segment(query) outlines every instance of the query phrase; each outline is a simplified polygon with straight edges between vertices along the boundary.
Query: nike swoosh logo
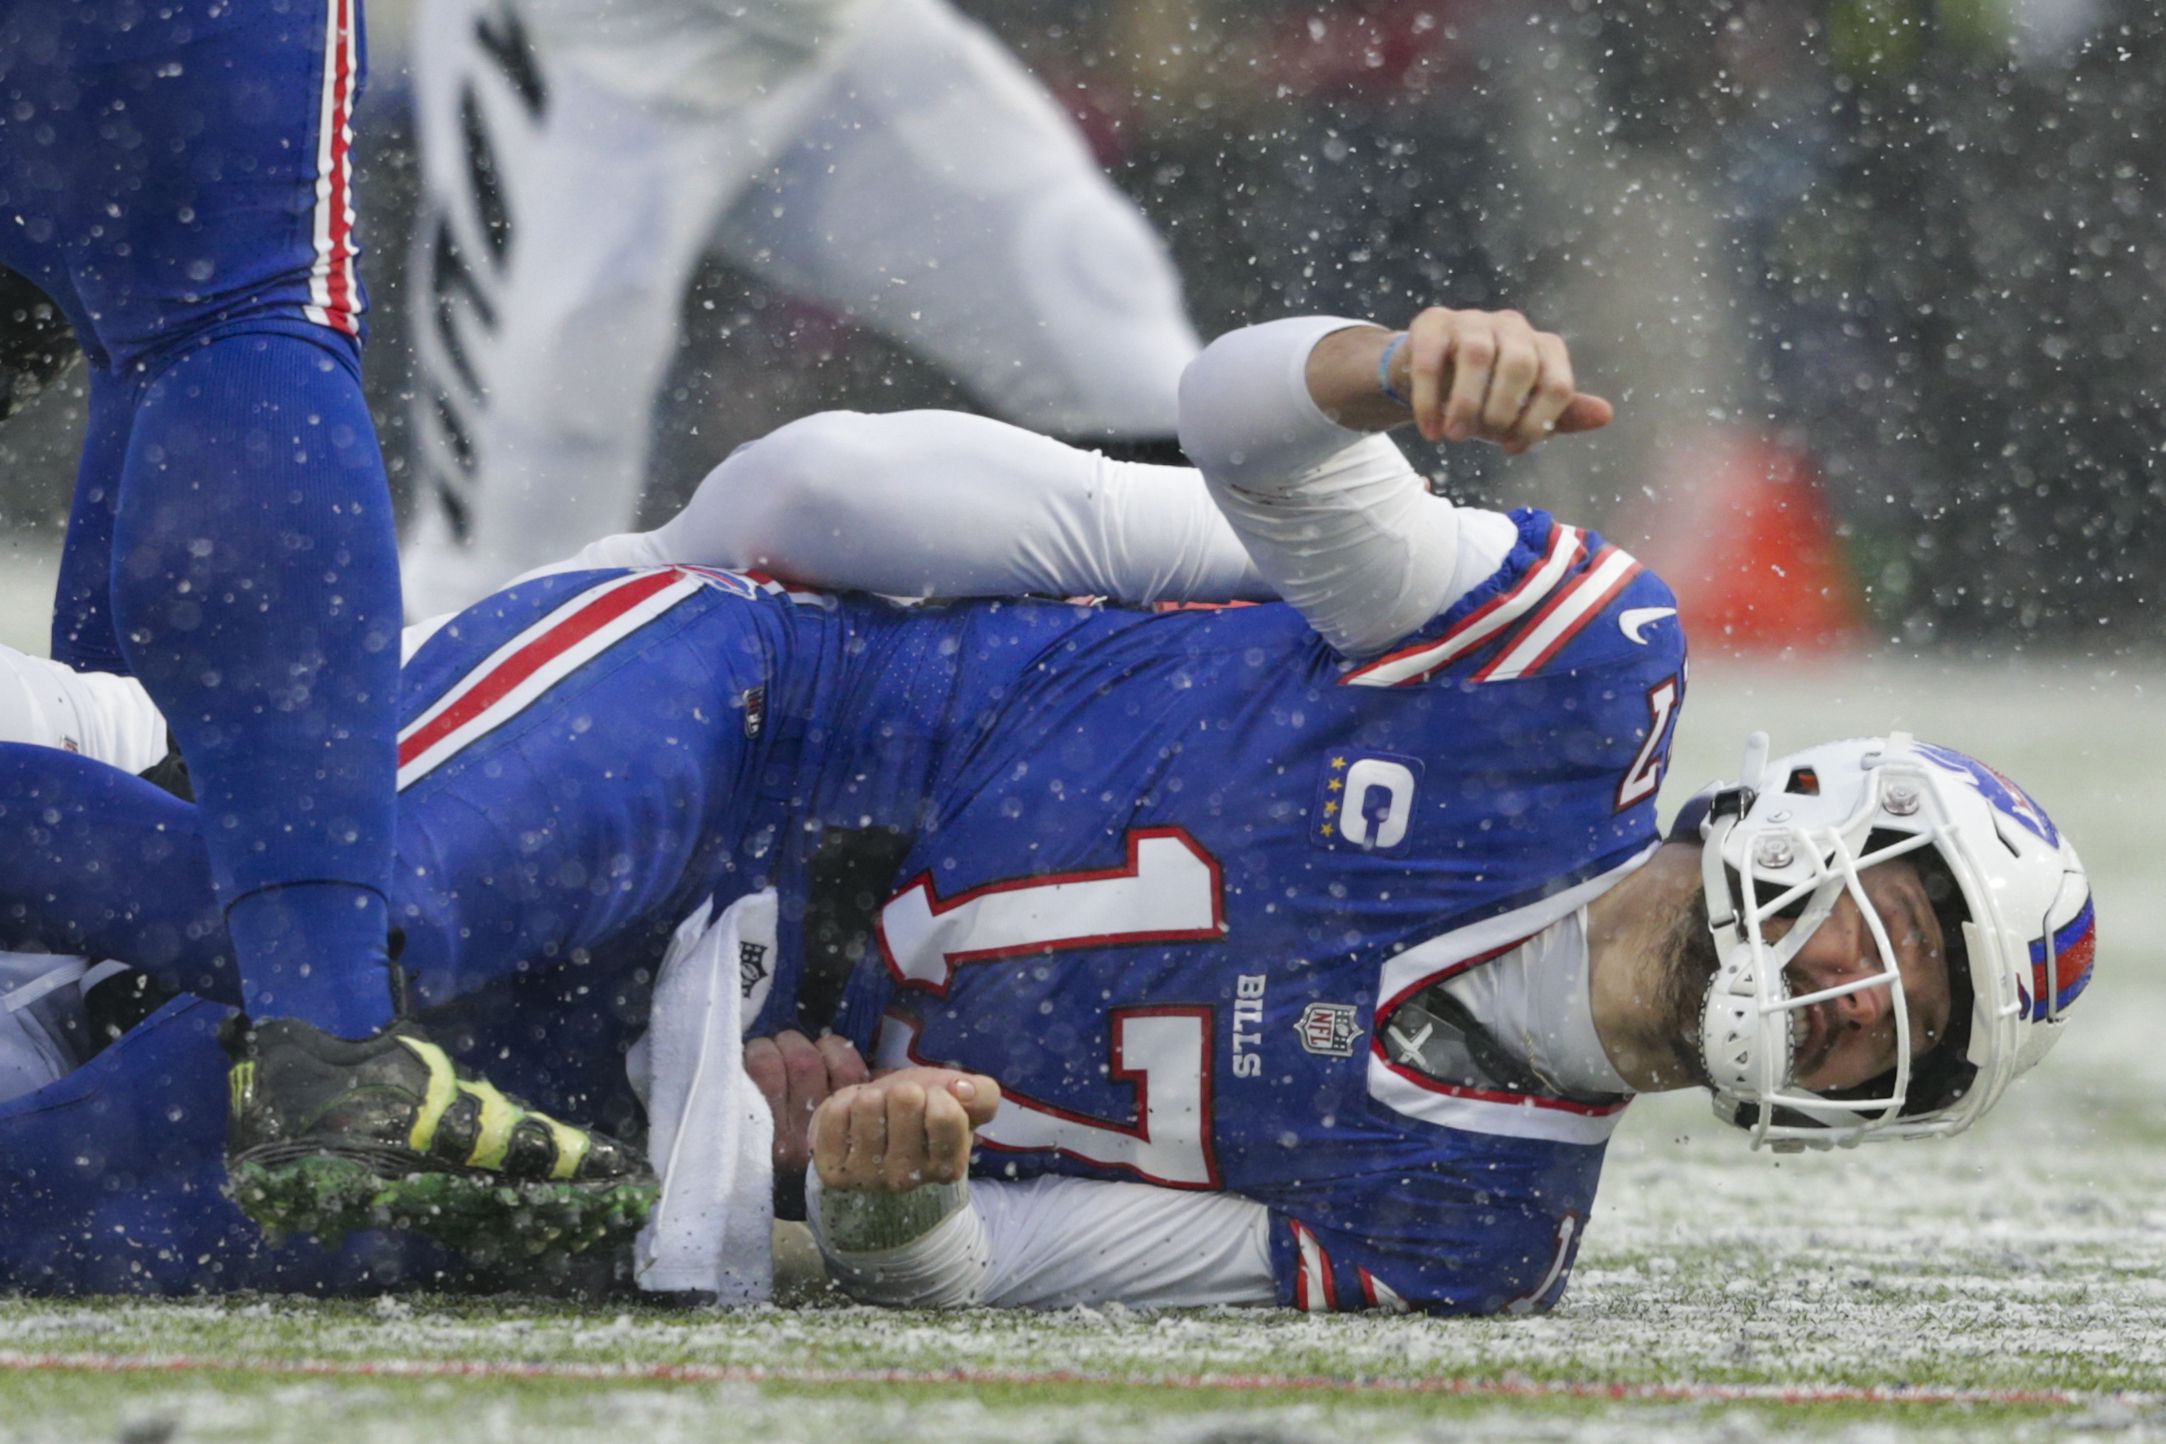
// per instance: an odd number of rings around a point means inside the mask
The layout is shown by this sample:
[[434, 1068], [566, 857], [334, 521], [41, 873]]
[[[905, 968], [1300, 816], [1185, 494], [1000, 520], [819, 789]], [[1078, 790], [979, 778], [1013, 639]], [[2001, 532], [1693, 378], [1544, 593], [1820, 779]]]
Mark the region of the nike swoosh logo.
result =
[[1647, 645], [1647, 638], [1642, 634], [1647, 626], [1662, 619], [1676, 615], [1676, 609], [1671, 607], [1628, 608], [1619, 615], [1619, 626], [1625, 637], [1636, 644]]

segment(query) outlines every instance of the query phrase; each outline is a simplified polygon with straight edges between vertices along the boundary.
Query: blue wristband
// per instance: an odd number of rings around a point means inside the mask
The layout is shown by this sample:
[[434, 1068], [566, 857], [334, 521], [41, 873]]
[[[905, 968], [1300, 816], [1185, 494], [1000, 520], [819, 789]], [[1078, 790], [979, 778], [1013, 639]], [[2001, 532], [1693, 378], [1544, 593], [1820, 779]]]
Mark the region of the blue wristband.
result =
[[1407, 339], [1407, 333], [1402, 331], [1396, 334], [1382, 353], [1378, 365], [1378, 382], [1381, 393], [1394, 403], [1411, 409], [1411, 403], [1396, 391], [1390, 380], [1390, 366], [1399, 348]]

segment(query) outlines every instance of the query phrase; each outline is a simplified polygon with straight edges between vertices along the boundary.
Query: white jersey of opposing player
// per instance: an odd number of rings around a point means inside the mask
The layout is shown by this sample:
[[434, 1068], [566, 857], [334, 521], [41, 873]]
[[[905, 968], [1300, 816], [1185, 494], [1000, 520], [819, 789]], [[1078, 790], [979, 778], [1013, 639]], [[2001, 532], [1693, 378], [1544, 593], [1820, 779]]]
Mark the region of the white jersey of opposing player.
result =
[[1163, 245], [1097, 168], [1074, 126], [1006, 50], [940, 0], [427, 0], [414, 53], [425, 206], [408, 268], [418, 316], [416, 428], [423, 512], [406, 555], [410, 616], [462, 607], [516, 574], [632, 523], [646, 464], [649, 417], [673, 354], [685, 287], [701, 255], [713, 249], [740, 268], [879, 329], [939, 363], [998, 415], [1051, 435], [1168, 438], [1179, 372], [1199, 347]]
[[161, 760], [169, 749], [165, 720], [133, 677], [73, 671], [63, 665], [0, 646], [0, 741], [33, 744], [85, 755], [132, 772], [141, 772]]
[[[663, 106], [720, 113], [760, 99], [818, 61], [820, 55], [847, 41], [874, 0], [640, 0], [597, 4], [592, 0], [519, 0], [515, 8], [497, 13], [523, 17], [538, 53], [627, 98]], [[485, 14], [485, 7], [445, 6], [455, 15]]]

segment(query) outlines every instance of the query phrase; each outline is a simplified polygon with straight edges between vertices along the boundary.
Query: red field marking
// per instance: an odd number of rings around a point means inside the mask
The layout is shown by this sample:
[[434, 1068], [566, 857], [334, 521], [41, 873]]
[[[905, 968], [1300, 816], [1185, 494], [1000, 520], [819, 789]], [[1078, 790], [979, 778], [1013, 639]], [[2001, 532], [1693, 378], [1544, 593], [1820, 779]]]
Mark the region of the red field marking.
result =
[[1094, 1386], [1240, 1392], [1287, 1391], [1356, 1395], [1445, 1396], [1509, 1399], [1605, 1399], [1618, 1401], [1813, 1404], [1884, 1404], [2081, 1406], [2112, 1400], [2143, 1408], [2166, 1402], [2166, 1393], [1963, 1389], [1903, 1386], [1651, 1384], [1449, 1378], [1352, 1380], [1324, 1377], [1218, 1374], [1131, 1376], [1063, 1370], [893, 1369], [837, 1369], [687, 1364], [632, 1365], [472, 1360], [438, 1361], [338, 1361], [168, 1355], [46, 1354], [0, 1351], [0, 1371], [135, 1374], [227, 1373], [316, 1378], [462, 1378], [644, 1383], [734, 1383], [800, 1385], [900, 1384], [913, 1385]]

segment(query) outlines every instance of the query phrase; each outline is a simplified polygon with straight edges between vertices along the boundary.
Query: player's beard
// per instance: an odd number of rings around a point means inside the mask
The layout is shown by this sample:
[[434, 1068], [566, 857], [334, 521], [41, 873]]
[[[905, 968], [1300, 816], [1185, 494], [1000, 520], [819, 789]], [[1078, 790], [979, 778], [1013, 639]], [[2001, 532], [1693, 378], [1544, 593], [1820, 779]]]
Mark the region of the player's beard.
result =
[[1710, 1074], [1701, 1046], [1702, 1019], [1706, 997], [1719, 965], [1704, 894], [1695, 888], [1688, 907], [1679, 911], [1669, 937], [1665, 940], [1657, 1003], [1664, 1021], [1662, 1033], [1669, 1047], [1671, 1065], [1687, 1079], [1704, 1087], [1710, 1085]]

